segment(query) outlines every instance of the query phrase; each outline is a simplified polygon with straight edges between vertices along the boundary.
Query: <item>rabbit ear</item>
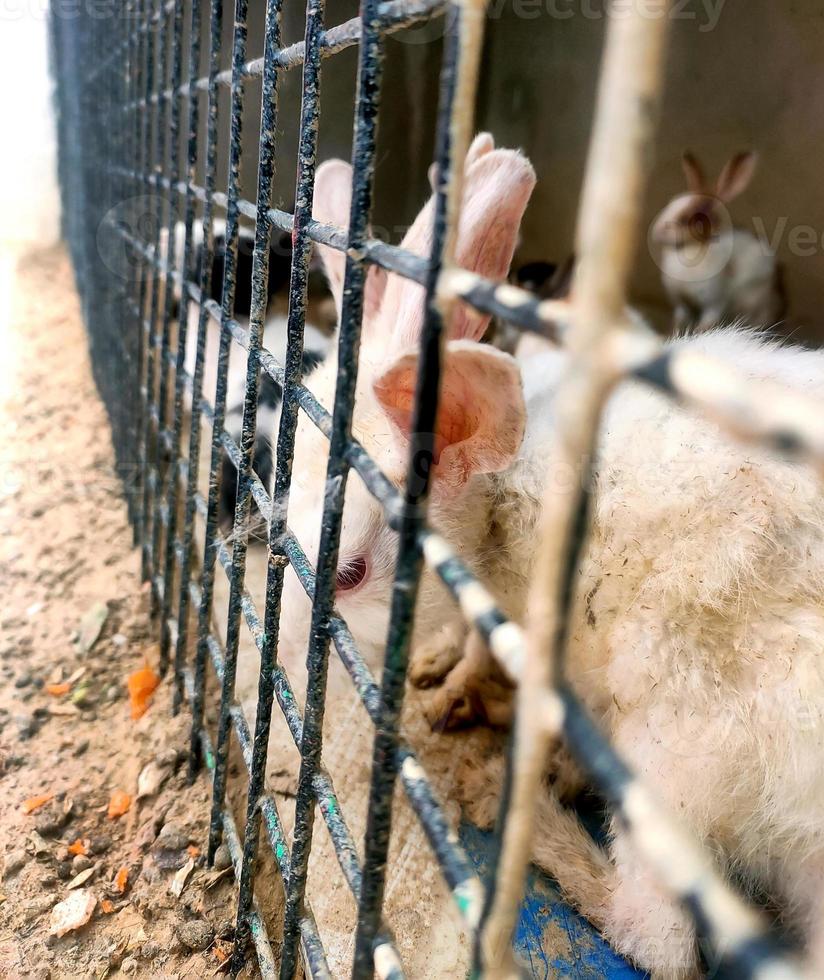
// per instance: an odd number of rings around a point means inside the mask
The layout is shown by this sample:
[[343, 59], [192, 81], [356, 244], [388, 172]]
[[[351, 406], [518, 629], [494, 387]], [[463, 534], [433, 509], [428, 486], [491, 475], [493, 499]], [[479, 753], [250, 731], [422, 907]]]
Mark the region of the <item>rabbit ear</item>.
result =
[[729, 160], [722, 170], [716, 184], [716, 196], [724, 202], [729, 202], [743, 192], [749, 184], [753, 176], [757, 162], [757, 154], [753, 151], [739, 152]]
[[[324, 162], [317, 168], [313, 204], [313, 218], [320, 222], [348, 230], [351, 200], [352, 167], [342, 160], [334, 159]], [[318, 243], [316, 247], [331, 291], [340, 317], [340, 312], [345, 266], [345, 253]]]
[[685, 151], [682, 156], [682, 166], [688, 189], [691, 193], [706, 193], [707, 189], [707, 183], [704, 171], [701, 165], [695, 156], [689, 151]]
[[[516, 150], [492, 149], [491, 137], [481, 134], [472, 144], [464, 180], [463, 197], [456, 251], [456, 265], [488, 278], [502, 280], [507, 276], [517, 242], [520, 223], [536, 180], [535, 173], [529, 161]], [[385, 330], [391, 333], [390, 343], [393, 350], [403, 350], [415, 345], [420, 335], [423, 322], [423, 290], [421, 285], [390, 275], [380, 316]], [[431, 198], [418, 215], [403, 240], [402, 247], [426, 258], [431, 248], [435, 198]], [[483, 335], [490, 318], [461, 304], [454, 312], [450, 333], [450, 339], [464, 338], [478, 340]]]
[[[313, 204], [313, 219], [348, 231], [351, 205], [352, 171], [351, 165], [341, 160], [335, 159], [326, 161], [317, 168]], [[339, 322], [341, 314], [343, 286], [346, 261], [345, 253], [325, 245], [315, 244], [335, 303]], [[386, 272], [378, 267], [369, 265], [364, 293], [364, 318], [371, 318], [377, 314], [386, 282]]]
[[[467, 170], [478, 158], [494, 149], [494, 139], [490, 133], [483, 132], [476, 135], [468, 150], [464, 166]], [[438, 190], [439, 168], [437, 163], [432, 163], [428, 169], [427, 173], [429, 184], [434, 194]]]
[[493, 135], [487, 132], [482, 132], [476, 135], [467, 152], [465, 163], [465, 169], [467, 169], [484, 155], [494, 150], [495, 146]]
[[[466, 341], [454, 341], [447, 344], [435, 437], [433, 490], [445, 495], [458, 493], [475, 474], [499, 472], [507, 468], [516, 457], [523, 438], [526, 415], [519, 368], [512, 357], [490, 346]], [[418, 352], [412, 351], [399, 356], [374, 382], [373, 391], [397, 435], [404, 443], [409, 441], [418, 368]]]

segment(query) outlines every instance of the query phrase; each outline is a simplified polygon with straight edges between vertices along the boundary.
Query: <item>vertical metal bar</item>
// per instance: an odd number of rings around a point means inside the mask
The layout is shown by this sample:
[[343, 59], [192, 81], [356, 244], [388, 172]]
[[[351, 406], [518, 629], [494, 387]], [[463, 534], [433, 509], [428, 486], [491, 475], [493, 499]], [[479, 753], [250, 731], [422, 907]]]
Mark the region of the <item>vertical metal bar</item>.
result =
[[305, 27], [305, 57], [302, 76], [303, 86], [301, 113], [287, 332], [287, 345], [281, 414], [277, 443], [272, 515], [268, 538], [268, 557], [264, 622], [264, 637], [261, 655], [253, 751], [248, 790], [243, 858], [239, 888], [234, 969], [240, 969], [248, 942], [260, 824], [259, 804], [263, 794], [274, 691], [275, 670], [284, 570], [289, 561], [283, 549], [294, 452], [295, 433], [299, 408], [294, 389], [301, 379], [309, 260], [312, 246], [306, 229], [312, 215], [315, 168], [317, 147], [321, 65], [320, 46], [324, 21], [324, 0], [308, 0]]
[[[166, 450], [159, 454], [165, 465], [158, 473], [158, 482], [154, 498], [154, 512], [151, 556], [156, 575], [166, 566], [173, 574], [174, 541], [173, 533], [176, 529], [171, 512], [167, 514], [165, 523], [161, 518], [166, 480], [175, 488], [177, 484], [177, 465], [180, 444], [167, 446], [165, 436], [168, 428], [170, 364], [170, 326], [173, 298], [172, 274], [177, 268], [177, 238], [175, 231], [180, 199], [174, 186], [179, 176], [181, 151], [180, 130], [180, 95], [182, 33], [183, 25], [183, 0], [174, 0], [171, 22], [171, 68], [169, 72], [169, 88], [164, 100], [163, 128], [165, 140], [168, 133], [168, 158], [165, 154], [155, 175], [155, 187], [159, 188], [164, 166], [168, 163], [169, 192], [165, 207], [161, 204], [157, 233], [155, 256], [159, 257], [164, 212], [167, 217], [167, 230], [165, 270], [155, 277], [158, 291], [153, 293], [153, 320], [156, 312], [162, 321], [160, 335], [157, 433], [164, 436], [158, 445]], [[161, 619], [160, 673], [164, 675], [168, 664], [169, 639], [166, 621]], [[162, 608], [167, 608], [167, 594], [172, 591], [172, 579], [163, 577]], [[162, 313], [159, 306], [159, 287], [163, 290]], [[166, 528], [165, 564], [162, 557], [164, 549], [163, 535]]]
[[[144, 294], [147, 263], [134, 248], [131, 253], [135, 268], [130, 282], [135, 311], [135, 329], [137, 333], [137, 361], [133, 392], [137, 409], [135, 414], [137, 465], [136, 497], [139, 492], [142, 500], [135, 502], [135, 517], [132, 543], [141, 547], [142, 578], [146, 579], [148, 572], [142, 550], [143, 516], [145, 512], [145, 501], [142, 494], [148, 480], [146, 429], [148, 417], [148, 387], [143, 394], [144, 380], [147, 372], [148, 340], [144, 326]], [[134, 48], [135, 66], [132, 87], [132, 99], [134, 103], [133, 139], [131, 164], [139, 174], [144, 173], [148, 142], [146, 130], [147, 111], [138, 105], [140, 95], [146, 91], [147, 85], [145, 78], [148, 66], [146, 35], [144, 24], [150, 9], [148, 0], [136, 0], [136, 22], [134, 36]]]
[[[175, 653], [175, 687], [173, 710], [177, 714], [182, 700], [181, 669], [186, 657], [189, 625], [190, 584], [193, 558], [197, 486], [202, 432], [201, 425], [202, 416], [201, 405], [209, 315], [203, 303], [199, 311], [195, 368], [192, 389], [186, 497], [183, 536], [183, 559], [181, 564], [177, 620], [178, 629]], [[216, 181], [219, 89], [215, 79], [219, 73], [223, 10], [223, 0], [210, 0], [210, 49], [204, 187], [206, 194], [202, 223], [201, 263], [199, 285], [202, 299], [211, 295], [213, 250], [212, 227], [214, 206], [213, 197]], [[193, 723], [192, 736], [192, 773], [200, 743], [197, 737], [202, 712], [207, 652], [204, 633], [199, 632], [194, 672]], [[189, 300], [184, 287], [181, 301], [188, 314]], [[208, 579], [206, 571], [209, 562], [204, 561], [204, 590]], [[200, 618], [200, 628], [209, 624], [208, 616]], [[212, 555], [212, 576], [215, 559]]]
[[[206, 669], [208, 650], [207, 641], [211, 625], [215, 568], [218, 548], [218, 476], [222, 455], [221, 433], [224, 427], [230, 345], [231, 339], [227, 324], [233, 314], [235, 294], [239, 221], [240, 168], [242, 156], [242, 121], [244, 90], [244, 68], [247, 38], [247, 0], [235, 0], [232, 59], [231, 117], [224, 269], [221, 308], [221, 317], [212, 431], [204, 557], [201, 578], [201, 598], [198, 615], [198, 637], [190, 751], [190, 777], [194, 778], [198, 765], [200, 746], [200, 732], [203, 722]], [[204, 312], [202, 308], [199, 336], [205, 328]]]
[[238, 468], [238, 487], [233, 526], [234, 534], [225, 654], [216, 745], [212, 805], [207, 860], [212, 861], [222, 836], [223, 800], [226, 788], [229, 746], [232, 727], [230, 711], [234, 695], [248, 539], [248, 529], [251, 501], [251, 481], [255, 442], [260, 373], [259, 358], [268, 299], [268, 266], [271, 237], [270, 210], [275, 164], [277, 117], [277, 53], [280, 47], [280, 26], [281, 0], [267, 0], [259, 141], [259, 158], [256, 203], [256, 218], [252, 273], [252, 294], [246, 381], [240, 444], [240, 464]]
[[329, 647], [327, 625], [333, 606], [341, 524], [348, 465], [343, 452], [350, 438], [356, 386], [366, 267], [362, 256], [371, 212], [378, 106], [382, 76], [383, 43], [377, 0], [362, 0], [360, 12], [362, 29], [358, 74], [353, 153], [353, 184], [338, 354], [338, 375], [331, 430], [330, 445], [307, 663], [308, 679], [301, 748], [301, 761], [295, 810], [295, 827], [284, 923], [281, 978], [291, 980], [297, 969], [297, 944], [304, 899], [309, 855], [312, 841], [315, 802], [313, 783], [320, 763]]
[[[196, 178], [199, 114], [199, 93], [192, 85], [198, 76], [200, 57], [200, 0], [191, 0], [189, 64], [188, 69], [188, 119], [186, 177], [186, 198], [183, 251], [180, 267], [182, 276], [177, 324], [177, 352], [175, 368], [175, 393], [173, 415], [172, 458], [169, 466], [166, 501], [167, 523], [164, 562], [164, 585], [160, 656], [161, 669], [168, 664], [171, 639], [169, 620], [171, 616], [175, 594], [173, 589], [175, 561], [175, 545], [177, 534], [180, 482], [178, 470], [184, 417], [184, 373], [188, 338], [188, 316], [189, 304], [187, 293], [192, 261], [192, 230], [195, 213], [195, 197], [191, 186]], [[182, 679], [176, 650], [174, 677], [175, 689], [178, 702], [182, 691]], [[167, 278], [167, 316], [169, 315], [173, 290]], [[180, 590], [184, 588], [183, 575], [177, 578], [178, 589], [177, 599], [180, 604]], [[175, 228], [173, 218], [169, 225], [169, 240], [174, 236]], [[189, 583], [187, 579], [184, 586], [187, 591]]]
[[650, 163], [660, 93], [669, 16], [666, 8], [653, 20], [636, 8], [626, 15], [610, 16], [592, 135], [578, 219], [577, 252], [579, 259], [573, 296], [573, 322], [567, 338], [572, 353], [570, 366], [555, 397], [569, 408], [560, 415], [551, 459], [553, 470], [560, 465], [576, 476], [562, 494], [554, 482], [544, 501], [539, 545], [528, 606], [527, 652], [518, 697], [512, 752], [511, 789], [505, 794], [502, 848], [479, 952], [485, 977], [510, 978], [516, 971], [510, 945], [530, 854], [534, 807], [547, 755], [564, 713], [555, 688], [561, 677], [567, 622], [580, 540], [581, 520], [587, 500], [587, 460], [592, 458], [600, 412], [619, 371], [601, 349], [605, 338], [624, 315], [628, 279], [637, 243], [643, 190]]
[[394, 785], [397, 774], [398, 731], [422, 560], [418, 536], [426, 513], [439, 396], [444, 327], [450, 311], [441, 309], [435, 298], [443, 262], [450, 263], [454, 256], [462, 183], [463, 164], [472, 124], [476, 77], [481, 44], [484, 3], [459, 3], [456, 17], [451, 18], [443, 59], [436, 150], [438, 177], [432, 243], [426, 286], [425, 314], [408, 465], [381, 691], [380, 720], [376, 726], [364, 848], [365, 854], [352, 976], [361, 980], [373, 975], [373, 945], [380, 925], [391, 824]]
[[[145, 581], [152, 575], [152, 561], [150, 553], [151, 503], [151, 484], [156, 475], [157, 438], [153, 426], [152, 414], [154, 407], [155, 375], [155, 329], [156, 295], [159, 271], [144, 262], [142, 269], [139, 294], [139, 304], [141, 321], [146, 315], [148, 285], [147, 278], [151, 275], [151, 299], [148, 331], [144, 341], [145, 367], [142, 430], [143, 428], [141, 461], [142, 477], [142, 501], [140, 534], [142, 553], [142, 576]], [[146, 46], [146, 85], [144, 94], [146, 121], [143, 134], [145, 155], [141, 162], [141, 172], [148, 173], [154, 144], [158, 166], [162, 166], [163, 151], [155, 148], [162, 146], [163, 136], [160, 120], [160, 99], [154, 114], [150, 108], [157, 65], [161, 88], [164, 76], [163, 65], [165, 59], [158, 58], [158, 49], [163, 48], [164, 28], [159, 21], [157, 31], [148, 34]], [[155, 0], [154, 6], [159, 15], [163, 0]], [[158, 243], [156, 235], [155, 252], [156, 257]], [[159, 230], [160, 216], [158, 212], [157, 218]], [[152, 212], [157, 208], [153, 201]]]

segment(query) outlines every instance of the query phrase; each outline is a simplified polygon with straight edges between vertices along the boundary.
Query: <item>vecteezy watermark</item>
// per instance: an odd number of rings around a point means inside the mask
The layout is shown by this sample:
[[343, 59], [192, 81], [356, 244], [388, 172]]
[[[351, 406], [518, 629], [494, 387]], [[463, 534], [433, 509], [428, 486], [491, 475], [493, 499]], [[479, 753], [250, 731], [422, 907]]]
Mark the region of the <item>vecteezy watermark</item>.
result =
[[521, 19], [535, 19], [545, 16], [554, 20], [569, 20], [579, 17], [585, 20], [596, 21], [604, 19], [608, 14], [615, 20], [637, 15], [649, 19], [660, 19], [667, 16], [674, 21], [694, 22], [701, 32], [711, 31], [717, 26], [726, 0], [610, 0], [509, 0], [490, 0], [488, 7], [489, 16], [493, 19], [502, 17], [510, 8], [515, 16]]
[[98, 21], [113, 19], [132, 19], [137, 25], [138, 21], [137, 9], [125, 4], [120, 0], [0, 0], [0, 21], [44, 20], [49, 16], [61, 20], [74, 20], [82, 16]]
[[160, 240], [162, 259], [165, 253], [166, 244], [159, 232], [165, 228], [168, 220], [169, 199], [160, 194], [143, 194], [126, 199], [109, 210], [98, 226], [96, 241], [98, 253], [105, 267], [116, 276], [127, 281], [135, 281], [154, 249], [154, 243]]
[[807, 224], [791, 224], [788, 216], [779, 216], [770, 231], [765, 221], [759, 217], [752, 217], [751, 222], [752, 226], [751, 231], [767, 252], [775, 254], [779, 247], [784, 247], [792, 256], [804, 258], [824, 253], [824, 231]]
[[[726, 0], [525, 0], [524, 0], [488, 0], [487, 17], [493, 21], [511, 16], [521, 20], [534, 21], [545, 19], [553, 21], [571, 21], [577, 18], [593, 22], [602, 21], [608, 16], [619, 19], [638, 14], [649, 19], [668, 18], [673, 21], [692, 23], [701, 34], [713, 31], [719, 23]], [[406, 28], [395, 36], [398, 41], [409, 44], [423, 44], [444, 36], [452, 26], [457, 15], [457, 6], [449, 4], [442, 16], [432, 16]]]
[[720, 199], [704, 195], [685, 194], [677, 197], [658, 213], [648, 228], [648, 250], [653, 260], [668, 278], [686, 283], [705, 282], [724, 273], [737, 250], [739, 258], [745, 248], [747, 261], [772, 258], [781, 250], [798, 259], [824, 254], [824, 231], [809, 224], [792, 223], [789, 216], [779, 216], [769, 222], [760, 216], [752, 216], [746, 221], [734, 224], [727, 208]]

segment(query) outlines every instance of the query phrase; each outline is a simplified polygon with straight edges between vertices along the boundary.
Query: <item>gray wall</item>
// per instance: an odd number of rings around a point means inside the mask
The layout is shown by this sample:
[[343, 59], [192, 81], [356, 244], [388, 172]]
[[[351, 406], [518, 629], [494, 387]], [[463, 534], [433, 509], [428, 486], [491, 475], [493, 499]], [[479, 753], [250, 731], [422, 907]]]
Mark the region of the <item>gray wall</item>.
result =
[[[734, 221], [751, 228], [756, 217], [769, 234], [785, 225], [777, 250], [786, 267], [792, 330], [809, 339], [824, 339], [822, 296], [824, 281], [824, 195], [820, 190], [824, 168], [824, 87], [819, 79], [824, 61], [824, 8], [813, 0], [724, 0], [712, 9], [717, 0], [690, 0], [673, 21], [663, 113], [646, 215], [647, 226], [671, 196], [683, 189], [680, 152], [689, 146], [715, 174], [734, 150], [752, 147], [760, 152], [760, 164], [750, 189], [731, 206]], [[549, 16], [545, 10], [582, 10], [582, 3], [546, 0], [538, 18], [518, 16], [518, 0], [508, 0], [501, 17], [490, 22], [479, 124], [493, 129], [501, 142], [521, 145], [536, 165], [540, 180], [524, 224], [523, 258], [559, 257], [570, 251], [596, 81], [595, 69], [603, 41], [604, 19], [577, 14], [567, 19]], [[665, 306], [657, 268], [645, 241], [639, 254], [634, 286], [635, 300], [645, 306]], [[817, 236], [817, 245], [798, 248], [797, 236]]]
[[[819, 76], [824, 65], [824, 8], [814, 0], [678, 0], [672, 30], [663, 115], [646, 215], [646, 226], [671, 196], [683, 188], [679, 154], [688, 146], [716, 173], [734, 150], [753, 146], [760, 152], [760, 165], [751, 188], [731, 207], [735, 222], [752, 228], [756, 217], [769, 235], [784, 226], [777, 245], [790, 289], [790, 329], [803, 338], [824, 340], [824, 313], [820, 299], [824, 282], [824, 195], [819, 190], [824, 172], [824, 87]], [[491, 0], [477, 112], [478, 128], [490, 128], [500, 145], [521, 146], [536, 166], [540, 180], [524, 222], [520, 260], [563, 259], [572, 249], [575, 217], [604, 34], [603, 4], [598, 0]], [[381, 114], [375, 211], [375, 227], [396, 242], [426, 196], [426, 168], [432, 156], [441, 43], [422, 43], [441, 33], [440, 22], [390, 37], [386, 43], [384, 106]], [[350, 155], [357, 50], [353, 48], [324, 62], [319, 158]], [[301, 81], [299, 68], [283, 75], [280, 92], [281, 150], [275, 202], [291, 208], [294, 190], [295, 150]], [[634, 299], [665, 325], [668, 315], [656, 265], [645, 241], [640, 249], [634, 285]], [[285, 42], [300, 39], [303, 29], [303, 4], [285, 4]], [[327, 23], [338, 23], [357, 12], [356, 0], [339, 0], [328, 5]], [[251, 0], [261, 25], [250, 19], [250, 55], [260, 54], [263, 0]], [[256, 158], [248, 152], [244, 166], [245, 196], [254, 196]], [[259, 90], [254, 88], [246, 125], [257, 128]]]

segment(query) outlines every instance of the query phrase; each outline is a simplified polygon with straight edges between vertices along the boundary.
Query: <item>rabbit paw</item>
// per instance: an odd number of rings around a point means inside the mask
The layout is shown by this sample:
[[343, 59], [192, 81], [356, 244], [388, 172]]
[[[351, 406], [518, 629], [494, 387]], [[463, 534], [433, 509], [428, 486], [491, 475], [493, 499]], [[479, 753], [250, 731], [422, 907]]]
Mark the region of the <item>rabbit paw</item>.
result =
[[475, 672], [468, 660], [464, 659], [453, 668], [442, 687], [438, 689], [423, 710], [432, 730], [441, 732], [455, 730], [478, 724], [485, 724], [495, 727], [508, 727], [512, 718], [512, 686], [502, 678]]
[[410, 683], [415, 687], [421, 689], [429, 688], [441, 683], [462, 657], [462, 638], [454, 629], [444, 628], [429, 641], [415, 648], [409, 667], [408, 676]]
[[499, 812], [505, 772], [505, 765], [503, 753], [499, 752], [485, 758], [466, 757], [457, 772], [456, 795], [466, 818], [479, 829], [486, 830], [494, 826]]

